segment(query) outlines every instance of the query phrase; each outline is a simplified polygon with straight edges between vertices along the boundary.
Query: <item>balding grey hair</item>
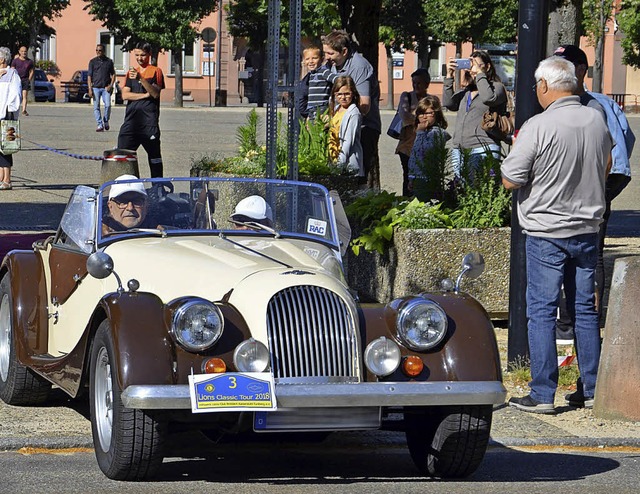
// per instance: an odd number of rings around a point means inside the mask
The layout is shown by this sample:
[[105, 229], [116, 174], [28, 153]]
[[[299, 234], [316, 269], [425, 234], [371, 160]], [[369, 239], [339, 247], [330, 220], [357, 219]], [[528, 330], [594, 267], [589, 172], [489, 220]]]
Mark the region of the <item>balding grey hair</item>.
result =
[[0, 61], [2, 61], [6, 64], [9, 65], [11, 61], [11, 51], [6, 47], [0, 47]]
[[552, 56], [541, 61], [538, 66], [535, 72], [536, 83], [543, 79], [545, 80], [549, 89], [559, 91], [575, 93], [578, 87], [578, 81], [575, 72], [575, 66], [569, 61], [564, 58], [557, 56]]

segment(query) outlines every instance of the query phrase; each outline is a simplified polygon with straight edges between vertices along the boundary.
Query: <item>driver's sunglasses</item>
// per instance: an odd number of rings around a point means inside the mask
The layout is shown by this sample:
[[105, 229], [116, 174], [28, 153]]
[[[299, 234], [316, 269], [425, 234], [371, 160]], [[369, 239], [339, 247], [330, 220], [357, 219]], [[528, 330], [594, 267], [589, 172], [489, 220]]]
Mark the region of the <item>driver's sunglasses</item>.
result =
[[144, 206], [146, 202], [146, 198], [142, 197], [136, 197], [134, 198], [128, 199], [112, 198], [111, 201], [114, 202], [119, 209], [125, 209], [130, 202], [134, 207], [140, 208]]

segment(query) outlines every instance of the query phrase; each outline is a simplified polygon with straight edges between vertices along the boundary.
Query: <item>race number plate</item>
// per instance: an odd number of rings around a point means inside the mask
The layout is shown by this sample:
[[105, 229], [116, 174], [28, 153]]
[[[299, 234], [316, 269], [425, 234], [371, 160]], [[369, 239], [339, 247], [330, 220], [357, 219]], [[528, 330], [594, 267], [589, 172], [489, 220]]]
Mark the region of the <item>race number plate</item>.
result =
[[223, 374], [189, 375], [189, 385], [192, 409], [192, 413], [221, 412], [255, 410], [273, 410], [277, 408], [274, 393], [274, 384], [272, 375], [268, 373], [225, 373]]

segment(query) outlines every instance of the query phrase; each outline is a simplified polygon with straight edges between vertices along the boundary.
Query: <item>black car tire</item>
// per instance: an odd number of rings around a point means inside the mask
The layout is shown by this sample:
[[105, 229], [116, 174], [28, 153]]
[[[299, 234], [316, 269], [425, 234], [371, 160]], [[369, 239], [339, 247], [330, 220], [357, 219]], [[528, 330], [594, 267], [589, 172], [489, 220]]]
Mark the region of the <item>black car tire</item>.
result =
[[145, 411], [125, 408], [121, 400], [122, 391], [119, 387], [118, 370], [115, 357], [115, 349], [109, 321], [105, 320], [100, 324], [92, 344], [90, 360], [90, 413], [94, 446], [99, 467], [108, 478], [116, 480], [144, 480], [153, 477], [163, 461], [163, 445], [166, 434], [166, 423], [155, 419]]
[[0, 398], [6, 403], [12, 405], [38, 405], [43, 403], [47, 400], [51, 385], [48, 381], [17, 361], [15, 347], [12, 309], [13, 305], [9, 275], [5, 275], [0, 283]]
[[473, 406], [433, 407], [414, 413], [405, 413], [406, 434], [408, 447], [413, 461], [422, 474], [434, 477], [447, 478], [461, 478], [469, 476], [477, 469], [485, 455], [489, 439], [492, 416], [492, 405], [479, 405]]

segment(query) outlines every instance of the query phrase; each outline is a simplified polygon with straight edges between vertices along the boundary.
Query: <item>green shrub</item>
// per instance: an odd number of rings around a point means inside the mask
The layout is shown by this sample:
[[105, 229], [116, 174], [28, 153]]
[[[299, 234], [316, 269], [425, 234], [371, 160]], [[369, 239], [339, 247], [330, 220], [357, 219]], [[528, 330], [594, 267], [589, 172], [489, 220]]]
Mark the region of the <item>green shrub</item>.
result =
[[359, 198], [345, 209], [349, 218], [361, 228], [361, 235], [352, 241], [352, 250], [357, 256], [361, 249], [383, 253], [391, 242], [395, 228], [419, 229], [442, 228], [483, 228], [508, 226], [510, 222], [511, 195], [501, 184], [499, 160], [490, 154], [473, 170], [469, 165], [469, 152], [462, 152], [461, 176], [452, 178], [450, 151], [445, 147], [445, 140], [441, 141], [426, 153], [423, 162], [418, 164], [423, 176], [414, 180], [414, 192], [416, 196], [413, 200], [383, 191], [377, 194], [373, 192]]

